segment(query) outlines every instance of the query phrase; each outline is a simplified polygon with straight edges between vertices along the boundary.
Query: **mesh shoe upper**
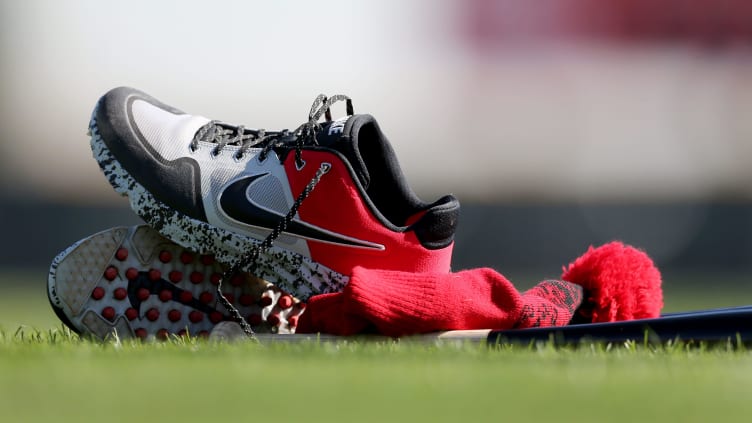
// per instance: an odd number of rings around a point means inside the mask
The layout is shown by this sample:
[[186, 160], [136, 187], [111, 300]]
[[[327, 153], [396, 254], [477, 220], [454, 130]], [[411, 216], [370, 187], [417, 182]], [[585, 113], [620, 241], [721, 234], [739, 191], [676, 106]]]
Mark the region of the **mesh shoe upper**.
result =
[[[158, 201], [191, 221], [205, 222], [215, 228], [259, 240], [264, 238], [288, 212], [320, 168], [326, 167], [326, 172], [279, 237], [274, 240], [274, 245], [314, 261], [346, 276], [354, 266], [421, 272], [449, 272], [451, 252], [459, 211], [458, 201], [449, 195], [429, 204], [419, 200], [406, 183], [393, 150], [372, 116], [356, 115], [321, 125], [314, 142], [298, 145], [301, 161], [296, 160], [293, 143], [261, 144], [248, 148], [248, 138], [263, 137], [264, 132], [237, 127], [181, 112], [131, 88], [117, 88], [106, 94], [99, 102], [94, 118], [102, 141], [111, 154], [109, 160], [99, 159], [103, 170], [113, 160]], [[219, 142], [203, 135], [212, 131], [225, 131], [236, 135]], [[160, 216], [144, 216], [148, 211], [141, 210], [139, 214], [151, 223]], [[186, 245], [198, 249], [202, 246]]]

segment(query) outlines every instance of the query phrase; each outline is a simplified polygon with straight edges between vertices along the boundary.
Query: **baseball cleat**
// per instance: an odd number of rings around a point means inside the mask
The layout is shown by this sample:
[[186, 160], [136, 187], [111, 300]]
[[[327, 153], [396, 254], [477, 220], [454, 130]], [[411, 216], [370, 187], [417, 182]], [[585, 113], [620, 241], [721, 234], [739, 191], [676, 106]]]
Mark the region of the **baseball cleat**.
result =
[[[173, 335], [207, 336], [217, 324], [230, 320], [230, 312], [218, 301], [217, 286], [226, 268], [211, 256], [199, 254], [171, 242], [149, 227], [143, 225], [131, 227], [116, 227], [82, 239], [59, 254], [52, 262], [48, 279], [48, 297], [54, 311], [65, 324], [77, 333], [105, 339], [115, 333], [122, 338], [163, 339]], [[293, 333], [299, 316], [305, 308], [304, 303], [269, 283], [247, 274], [236, 274], [222, 283], [222, 293], [257, 333]]]
[[[355, 266], [415, 272], [448, 272], [460, 204], [451, 194], [431, 203], [421, 201], [408, 186], [393, 150], [372, 115], [353, 115], [351, 101], [343, 96], [317, 97], [306, 122], [295, 130], [269, 131], [251, 129], [182, 112], [132, 88], [115, 88], [100, 99], [90, 120], [91, 142], [94, 156], [115, 191], [127, 196], [134, 211], [161, 234], [187, 249], [214, 256], [220, 261], [251, 272], [304, 300], [313, 294], [341, 291]], [[332, 122], [329, 107], [339, 99], [347, 101], [347, 116]]]

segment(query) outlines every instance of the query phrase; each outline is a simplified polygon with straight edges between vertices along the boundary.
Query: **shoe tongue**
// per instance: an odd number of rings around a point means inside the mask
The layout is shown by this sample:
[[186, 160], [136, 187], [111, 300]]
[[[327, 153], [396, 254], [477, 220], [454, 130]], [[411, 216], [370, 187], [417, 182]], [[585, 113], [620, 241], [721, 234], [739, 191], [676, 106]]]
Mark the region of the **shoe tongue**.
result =
[[[383, 142], [383, 139], [366, 140], [361, 138], [361, 129], [367, 125], [377, 123], [372, 116], [364, 114], [365, 115], [353, 115], [329, 122], [323, 123], [321, 129], [317, 135], [317, 141], [321, 146], [333, 149], [344, 155], [350, 163], [364, 189], [368, 188], [370, 181], [370, 175], [361, 155], [359, 147], [359, 142]], [[374, 139], [374, 135], [384, 138], [380, 131], [368, 131], [369, 137]]]

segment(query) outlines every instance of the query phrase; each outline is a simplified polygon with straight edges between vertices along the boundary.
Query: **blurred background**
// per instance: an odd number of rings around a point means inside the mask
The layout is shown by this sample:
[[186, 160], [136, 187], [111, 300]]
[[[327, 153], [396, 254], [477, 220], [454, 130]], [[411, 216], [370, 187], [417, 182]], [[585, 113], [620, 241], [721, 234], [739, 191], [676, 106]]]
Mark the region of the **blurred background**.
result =
[[305, 120], [310, 103], [318, 93], [345, 93], [354, 98], [355, 111], [374, 114], [393, 144], [410, 183], [424, 200], [453, 192], [464, 205], [455, 250], [454, 269], [494, 266], [522, 289], [545, 277], [558, 277], [561, 267], [592, 246], [618, 239], [647, 250], [664, 273], [667, 309], [752, 303], [752, 118], [752, 3], [744, 0], [543, 0], [528, 2], [511, 0], [247, 1], [23, 1], [0, 0], [0, 294], [17, 308], [6, 307], [0, 324], [39, 323], [21, 317], [28, 301], [44, 302], [47, 266], [56, 253], [78, 239], [112, 226], [139, 223], [124, 199], [115, 195], [91, 157], [86, 131], [89, 115], [99, 96], [114, 86], [131, 85], [187, 112], [265, 128], [294, 127]]

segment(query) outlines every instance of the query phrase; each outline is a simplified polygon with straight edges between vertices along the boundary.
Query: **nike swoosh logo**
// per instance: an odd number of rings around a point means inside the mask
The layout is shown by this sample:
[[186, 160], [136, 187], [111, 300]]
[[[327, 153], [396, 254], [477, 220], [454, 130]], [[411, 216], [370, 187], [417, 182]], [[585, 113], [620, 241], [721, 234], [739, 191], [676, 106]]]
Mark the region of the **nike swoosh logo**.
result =
[[[228, 184], [219, 195], [219, 207], [227, 216], [240, 223], [272, 230], [278, 225], [285, 215], [261, 206], [252, 199], [257, 193], [251, 189], [253, 185], [269, 175], [269, 173], [261, 173], [240, 178]], [[310, 240], [339, 245], [377, 250], [385, 250], [384, 245], [352, 237], [325, 229], [293, 218], [283, 233]]]
[[187, 302], [183, 301], [181, 295], [184, 290], [165, 280], [160, 278], [159, 280], [153, 281], [148, 277], [148, 272], [141, 271], [135, 279], [129, 281], [127, 289], [128, 298], [132, 306], [141, 314], [141, 307], [142, 301], [138, 298], [138, 293], [141, 288], [147, 289], [151, 295], [158, 295], [164, 290], [172, 292], [172, 301], [185, 305], [208, 314], [217, 310], [194, 298]]

